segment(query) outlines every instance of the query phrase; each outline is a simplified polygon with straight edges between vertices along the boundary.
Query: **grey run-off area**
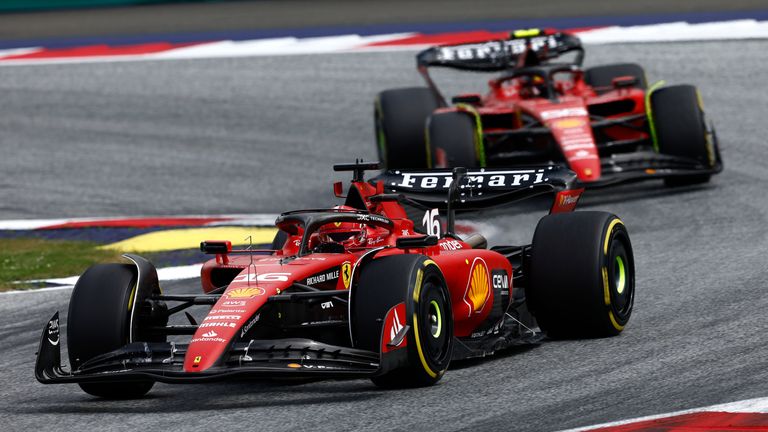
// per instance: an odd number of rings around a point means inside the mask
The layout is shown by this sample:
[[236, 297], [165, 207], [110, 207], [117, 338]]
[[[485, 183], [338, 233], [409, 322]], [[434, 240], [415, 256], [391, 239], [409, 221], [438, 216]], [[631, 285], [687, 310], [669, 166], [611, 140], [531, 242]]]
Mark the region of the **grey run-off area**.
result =
[[[671, 191], [655, 181], [586, 195], [582, 208], [612, 211], [621, 216], [631, 232], [637, 263], [637, 298], [634, 317], [622, 336], [603, 340], [551, 342], [534, 349], [470, 364], [457, 364], [437, 387], [397, 392], [379, 391], [365, 380], [300, 383], [251, 382], [180, 386], [158, 385], [146, 400], [107, 403], [89, 398], [73, 386], [43, 386], [34, 381], [32, 369], [39, 331], [55, 309], [66, 313], [69, 291], [0, 295], [0, 371], [0, 422], [5, 430], [239, 429], [245, 425], [262, 430], [341, 430], [462, 429], [552, 430], [767, 395], [768, 381], [768, 329], [765, 267], [768, 249], [765, 120], [768, 108], [759, 84], [768, 58], [766, 41], [588, 46], [587, 64], [634, 61], [644, 64], [651, 80], [699, 84], [710, 120], [715, 121], [727, 170], [706, 187]], [[331, 173], [331, 164], [359, 157], [374, 159], [372, 99], [380, 89], [420, 84], [410, 52], [181, 61], [145, 62], [0, 68], [0, 173], [0, 218], [206, 213], [269, 212], [331, 204], [331, 180], [345, 178]], [[528, 242], [539, 214], [510, 211], [481, 217], [500, 228], [494, 243]], [[167, 285], [171, 293], [195, 289], [195, 281]]]

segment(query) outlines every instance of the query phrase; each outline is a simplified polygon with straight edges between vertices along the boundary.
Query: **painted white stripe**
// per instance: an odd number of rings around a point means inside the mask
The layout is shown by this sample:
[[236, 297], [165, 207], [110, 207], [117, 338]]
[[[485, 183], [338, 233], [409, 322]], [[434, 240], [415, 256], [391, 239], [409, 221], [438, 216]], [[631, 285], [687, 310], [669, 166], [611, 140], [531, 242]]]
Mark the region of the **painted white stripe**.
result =
[[[297, 39], [292, 37], [239, 41], [221, 41], [192, 46], [175, 48], [164, 52], [129, 55], [95, 56], [55, 58], [19, 59], [2, 60], [7, 56], [39, 51], [36, 47], [0, 51], [0, 65], [10, 66], [17, 65], [38, 65], [95, 62], [106, 62], [237, 57], [309, 54], [316, 54], [336, 52], [356, 52], [418, 50], [430, 45], [407, 45], [367, 46], [372, 43], [386, 41], [394, 41], [416, 35], [416, 33], [401, 33], [371, 36], [344, 35]], [[577, 33], [585, 44], [602, 44], [636, 42], [657, 42], [723, 40], [768, 38], [768, 21], [758, 21], [750, 19], [692, 24], [680, 22], [624, 27], [617, 26], [585, 31]]]
[[44, 292], [57, 291], [72, 289], [74, 285], [67, 285], [63, 286], [59, 286], [42, 288], [23, 290], [16, 290], [10, 291], [0, 292], [0, 296], [7, 295], [23, 294]]
[[33, 53], [43, 50], [39, 47], [30, 47], [28, 48], [19, 48], [0, 50], [0, 59], [4, 58], [4, 57], [20, 55]]
[[703, 412], [719, 412], [742, 413], [768, 413], [768, 397], [764, 397], [710, 406], [662, 414], [612, 422], [562, 431], [563, 432], [576, 432], [609, 427], [624, 425], [632, 423], [647, 421], [688, 414]]
[[625, 27], [610, 27], [580, 32], [578, 35], [584, 44], [602, 44], [636, 42], [664, 42], [687, 41], [723, 40], [740, 39], [768, 38], [768, 21], [744, 20], [691, 24], [683, 22]]
[[103, 222], [128, 220], [153, 219], [165, 219], [184, 218], [199, 219], [222, 218], [229, 220], [209, 223], [203, 226], [273, 226], [278, 214], [231, 214], [229, 215], [184, 215], [162, 216], [147, 216], [79, 218], [39, 219], [0, 220], [0, 230], [31, 230], [69, 223], [96, 222]]

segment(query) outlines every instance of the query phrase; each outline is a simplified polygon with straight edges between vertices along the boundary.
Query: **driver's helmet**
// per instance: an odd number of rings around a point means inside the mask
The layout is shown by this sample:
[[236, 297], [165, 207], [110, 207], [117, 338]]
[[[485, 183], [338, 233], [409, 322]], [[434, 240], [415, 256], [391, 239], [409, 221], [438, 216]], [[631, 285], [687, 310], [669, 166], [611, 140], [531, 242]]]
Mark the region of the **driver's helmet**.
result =
[[[365, 225], [357, 222], [334, 222], [322, 226], [318, 231], [318, 236], [320, 243], [337, 243], [342, 244], [345, 248], [356, 247], [361, 247], [366, 244], [367, 230]], [[337, 206], [333, 209], [342, 212], [348, 211], [352, 212], [357, 211], [353, 208], [348, 206]]]
[[545, 80], [541, 76], [535, 75], [528, 75], [526, 76], [522, 76], [520, 81], [521, 85], [521, 95], [528, 98], [537, 97], [546, 97], [547, 88]]

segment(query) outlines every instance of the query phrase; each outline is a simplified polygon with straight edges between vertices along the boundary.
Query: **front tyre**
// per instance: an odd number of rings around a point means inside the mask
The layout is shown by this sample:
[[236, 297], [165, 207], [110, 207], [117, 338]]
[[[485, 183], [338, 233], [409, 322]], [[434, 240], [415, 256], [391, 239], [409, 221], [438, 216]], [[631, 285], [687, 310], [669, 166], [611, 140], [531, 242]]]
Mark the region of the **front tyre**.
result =
[[405, 306], [405, 323], [409, 328], [406, 337], [405, 356], [405, 362], [398, 367], [372, 379], [377, 386], [388, 388], [421, 387], [435, 384], [442, 378], [450, 363], [453, 345], [453, 322], [450, 298], [445, 280], [437, 264], [422, 255], [399, 255], [384, 257], [374, 260], [364, 268], [352, 295], [352, 318], [356, 347], [379, 352], [383, 337], [387, 343], [390, 335], [382, 334], [383, 320], [389, 310], [402, 302]]
[[[67, 334], [69, 358], [72, 369], [76, 370], [90, 359], [117, 349], [129, 343], [142, 322], [147, 320], [138, 307], [132, 321], [131, 316], [135, 301], [141, 302], [152, 293], [138, 292], [136, 267], [128, 264], [100, 264], [91, 267], [79, 278], [73, 290], [69, 305]], [[154, 382], [150, 380], [136, 381], [96, 382], [78, 383], [83, 391], [94, 396], [111, 399], [122, 399], [142, 397], [153, 387]]]
[[[691, 85], [676, 85], [662, 88], [653, 92], [650, 97], [652, 129], [655, 133], [659, 153], [687, 158], [699, 163], [704, 167], [709, 168], [714, 166], [716, 158], [713, 139], [707, 129], [700, 97], [697, 89]], [[670, 177], [664, 180], [667, 186], [679, 186], [705, 183], [710, 180], [711, 174], [696, 174], [685, 176]]]
[[633, 307], [635, 286], [635, 270], [632, 249], [628, 233], [622, 221], [615, 215], [604, 212], [576, 212], [549, 215], [539, 221], [533, 239], [529, 286], [527, 293], [535, 316], [542, 330], [552, 337], [602, 337], [619, 335], [629, 321]]

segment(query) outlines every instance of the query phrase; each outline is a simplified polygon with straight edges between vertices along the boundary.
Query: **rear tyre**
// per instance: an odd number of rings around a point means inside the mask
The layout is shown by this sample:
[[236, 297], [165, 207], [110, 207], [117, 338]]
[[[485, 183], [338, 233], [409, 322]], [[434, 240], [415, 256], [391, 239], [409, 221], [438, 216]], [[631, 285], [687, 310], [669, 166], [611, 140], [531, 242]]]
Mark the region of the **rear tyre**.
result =
[[[88, 360], [122, 347], [131, 341], [131, 312], [134, 301], [142, 301], [152, 293], [137, 293], [137, 273], [134, 265], [124, 264], [101, 264], [90, 267], [79, 279], [73, 290], [69, 305], [67, 335], [70, 364], [75, 371]], [[154, 382], [150, 380], [90, 383], [79, 383], [82, 390], [89, 394], [103, 398], [116, 399], [138, 398], [144, 395], [153, 387]], [[147, 318], [137, 306], [133, 322], [134, 332]]]
[[425, 123], [428, 117], [440, 104], [431, 89], [420, 87], [398, 89], [386, 90], [378, 94], [375, 101], [374, 112], [375, 129], [379, 159], [385, 168], [394, 169], [418, 169], [427, 168], [427, 153], [425, 137]]
[[478, 154], [478, 148], [483, 143], [477, 143], [478, 135], [475, 123], [471, 115], [461, 112], [446, 112], [432, 115], [428, 122], [428, 139], [433, 166], [442, 168], [457, 167], [473, 168], [481, 166]]
[[388, 339], [390, 335], [382, 335], [383, 319], [391, 308], [404, 302], [406, 313], [405, 324], [410, 327], [405, 340], [405, 361], [397, 368], [371, 380], [378, 386], [388, 388], [420, 387], [436, 384], [442, 377], [450, 363], [453, 345], [453, 322], [450, 298], [444, 278], [437, 265], [426, 257], [418, 255], [399, 255], [380, 258], [373, 261], [364, 268], [352, 295], [352, 313], [354, 336], [357, 348], [379, 352], [382, 337]]
[[[662, 88], [653, 92], [650, 99], [653, 126], [656, 134], [659, 153], [688, 158], [696, 161], [707, 167], [714, 166], [714, 149], [709, 140], [704, 114], [697, 89], [691, 85], [679, 85]], [[705, 183], [710, 180], [711, 174], [696, 174], [688, 176], [671, 177], [664, 180], [668, 186], [678, 186]]]
[[619, 64], [613, 64], [598, 66], [586, 69], [584, 77], [586, 83], [595, 88], [595, 91], [599, 94], [605, 93], [612, 90], [613, 86], [613, 79], [623, 76], [633, 76], [637, 81], [635, 88], [643, 89], [647, 89], [647, 82], [644, 70], [640, 65], [633, 63], [621, 63]]
[[604, 212], [576, 212], [549, 215], [540, 220], [535, 231], [530, 269], [530, 281], [527, 293], [534, 315], [542, 330], [554, 338], [581, 337], [604, 337], [618, 335], [629, 321], [633, 307], [635, 283], [633, 254], [628, 232], [618, 216]]

